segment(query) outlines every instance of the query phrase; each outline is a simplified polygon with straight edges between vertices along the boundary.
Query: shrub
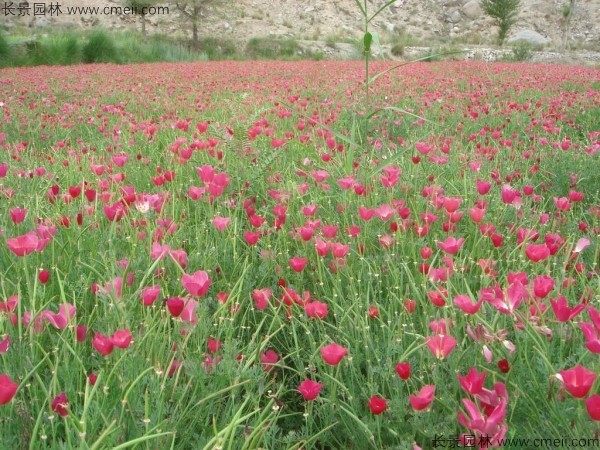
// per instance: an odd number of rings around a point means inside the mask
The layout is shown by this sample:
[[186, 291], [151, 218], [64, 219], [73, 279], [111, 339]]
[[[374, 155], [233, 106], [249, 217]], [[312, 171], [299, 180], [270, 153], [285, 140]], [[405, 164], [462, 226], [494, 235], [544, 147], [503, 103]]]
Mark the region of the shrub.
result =
[[300, 47], [297, 41], [293, 39], [254, 38], [252, 38], [246, 46], [245, 53], [246, 57], [254, 59], [288, 59], [297, 58], [301, 51]]
[[532, 55], [532, 48], [530, 44], [524, 41], [519, 41], [513, 46], [512, 51], [512, 61], [522, 62], [531, 59]]
[[397, 56], [403, 56], [404, 54], [404, 45], [401, 43], [397, 43], [392, 46], [391, 51], [392, 55]]
[[11, 50], [9, 45], [2, 31], [0, 31], [0, 65], [3, 65], [5, 61], [9, 61], [11, 54]]
[[86, 63], [111, 62], [118, 62], [117, 51], [115, 44], [109, 35], [103, 31], [97, 31], [92, 33], [82, 51], [83, 55], [83, 61]]

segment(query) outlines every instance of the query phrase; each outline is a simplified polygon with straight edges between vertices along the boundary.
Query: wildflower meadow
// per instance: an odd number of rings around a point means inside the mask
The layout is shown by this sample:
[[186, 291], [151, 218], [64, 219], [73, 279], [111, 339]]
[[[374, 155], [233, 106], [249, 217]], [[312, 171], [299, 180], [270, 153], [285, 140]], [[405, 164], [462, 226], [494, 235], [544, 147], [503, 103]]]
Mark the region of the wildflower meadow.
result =
[[562, 439], [560, 448], [585, 441], [591, 448], [600, 436], [600, 268], [600, 71], [592, 68], [480, 62], [418, 62], [393, 70], [389, 62], [370, 61], [371, 82], [365, 91], [365, 62], [301, 62], [217, 62], [22, 68], [0, 69], [0, 448], [163, 449], [424, 449], [454, 446], [532, 448], [543, 439]]

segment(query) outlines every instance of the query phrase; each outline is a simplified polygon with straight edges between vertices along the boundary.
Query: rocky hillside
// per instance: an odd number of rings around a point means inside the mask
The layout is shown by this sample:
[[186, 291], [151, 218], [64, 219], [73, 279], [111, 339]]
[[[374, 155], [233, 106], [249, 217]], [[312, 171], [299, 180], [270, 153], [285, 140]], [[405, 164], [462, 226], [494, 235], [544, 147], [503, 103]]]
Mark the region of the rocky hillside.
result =
[[[235, 0], [194, 0], [204, 5], [199, 26], [199, 35], [215, 37], [223, 35], [242, 41], [257, 36], [285, 36], [299, 39], [332, 42], [358, 38], [362, 25], [361, 16], [354, 0]], [[483, 14], [478, 0], [398, 0], [373, 22], [373, 29], [387, 39], [401, 38], [415, 44], [448, 42], [476, 44], [489, 44], [494, 42], [496, 30], [491, 19]], [[534, 42], [556, 49], [562, 48], [566, 24], [562, 10], [570, 0], [522, 0], [518, 21], [509, 35], [509, 39], [524, 35]], [[43, 15], [20, 18], [6, 17], [9, 27], [19, 24], [30, 26], [37, 29], [54, 24], [88, 27], [100, 25], [113, 29], [134, 28], [140, 29], [140, 17], [122, 14], [104, 15], [66, 15], [65, 6], [123, 6], [126, 0], [62, 0], [62, 14], [57, 16]], [[570, 20], [568, 36], [570, 48], [600, 50], [600, 0], [576, 0]], [[192, 37], [190, 23], [185, 21], [173, 3], [163, 3], [170, 8], [168, 14], [147, 16], [147, 31]], [[386, 0], [367, 0], [371, 13], [384, 4]]]

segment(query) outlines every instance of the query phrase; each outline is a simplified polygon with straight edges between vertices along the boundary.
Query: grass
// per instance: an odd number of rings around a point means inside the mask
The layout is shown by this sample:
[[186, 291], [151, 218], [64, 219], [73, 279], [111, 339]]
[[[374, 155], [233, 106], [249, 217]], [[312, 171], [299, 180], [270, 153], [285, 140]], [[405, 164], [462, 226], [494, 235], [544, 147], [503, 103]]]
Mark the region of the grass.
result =
[[[363, 77], [362, 66], [354, 62], [223, 62], [195, 64], [152, 64], [119, 67], [128, 76], [115, 80], [115, 65], [7, 69], [0, 72], [0, 98], [10, 98], [17, 79], [21, 93], [0, 133], [0, 167], [7, 166], [0, 188], [4, 214], [0, 214], [0, 343], [8, 336], [11, 345], [0, 357], [0, 371], [19, 385], [13, 399], [0, 407], [0, 431], [5, 446], [13, 448], [411, 448], [413, 443], [431, 449], [433, 438], [472, 432], [456, 420], [466, 398], [480, 402], [462, 389], [457, 377], [473, 369], [486, 374], [485, 389], [500, 383], [508, 389], [505, 422], [508, 438], [594, 438], [598, 428], [586, 411], [585, 400], [572, 397], [555, 375], [580, 364], [597, 374], [599, 361], [587, 348], [578, 322], [591, 322], [588, 309], [564, 323], [556, 318], [549, 300], [563, 295], [570, 305], [598, 305], [598, 216], [597, 153], [586, 152], [597, 143], [597, 108], [590, 87], [600, 81], [595, 70], [519, 64], [445, 63], [415, 64], [380, 77], [370, 86], [371, 105], [395, 106], [371, 118], [365, 135], [358, 114], [365, 105], [349, 94]], [[556, 282], [548, 296], [527, 298], [510, 313], [501, 313], [490, 299], [470, 316], [453, 303], [458, 294], [477, 300], [496, 285], [504, 295], [516, 273], [527, 276], [526, 289], [533, 292], [534, 279], [547, 274]], [[19, 258], [9, 247], [9, 239], [37, 230], [41, 223], [57, 229], [44, 249]], [[537, 245], [560, 236], [565, 241], [552, 257], [534, 264], [524, 253], [531, 241], [519, 243], [519, 229], [538, 232]], [[424, 342], [438, 332], [429, 326], [440, 319], [457, 344], [446, 356], [437, 359]], [[92, 343], [94, 337], [113, 335], [118, 329], [131, 332], [132, 342], [105, 355]], [[201, 270], [212, 280], [206, 294], [190, 294], [181, 280]], [[337, 367], [325, 363], [320, 350], [333, 341], [349, 349]], [[432, 404], [420, 412], [408, 400], [427, 385], [437, 386]], [[78, 308], [65, 327], [54, 326], [49, 319], [66, 302]], [[308, 378], [324, 385], [315, 401], [305, 401], [297, 387]], [[502, 201], [503, 184], [519, 190], [523, 203], [519, 209]], [[553, 202], [574, 189], [584, 197], [564, 211]], [[310, 318], [306, 298], [328, 305], [325, 318]], [[453, 256], [437, 245], [450, 237], [466, 239]], [[68, 396], [68, 415], [63, 418], [51, 404], [62, 391]], [[374, 394], [387, 399], [383, 414], [374, 415], [367, 404]], [[445, 211], [444, 198], [460, 198], [462, 219]], [[492, 224], [504, 240], [498, 247], [480, 229], [482, 223]], [[439, 216], [425, 236], [414, 232], [427, 213]], [[149, 307], [141, 303], [143, 289], [159, 285], [159, 296]], [[484, 222], [474, 223], [468, 209], [486, 201]], [[579, 267], [569, 263], [575, 243], [587, 236], [591, 245], [574, 257]], [[123, 219], [111, 222], [104, 207], [124, 205]], [[412, 370], [406, 382], [395, 373], [396, 363], [410, 362]], [[255, 290], [271, 289], [266, 308], [258, 307]], [[296, 255], [308, 259], [305, 269], [296, 272], [288, 261]], [[16, 207], [28, 210], [23, 222], [15, 223], [8, 212]], [[175, 297], [189, 302], [187, 313], [174, 314]], [[477, 179], [493, 182], [487, 195], [477, 194]], [[371, 221], [360, 217], [360, 207], [377, 210]], [[333, 245], [324, 257], [316, 252], [319, 241]], [[212, 220], [229, 217], [229, 225], [219, 232]], [[392, 66], [375, 60], [371, 68], [375, 74]], [[172, 249], [162, 258], [152, 248], [160, 244]], [[251, 244], [244, 234], [259, 231], [258, 243]], [[430, 300], [447, 289], [442, 307]], [[398, 170], [398, 180], [381, 180], [392, 169]], [[13, 310], [6, 301], [15, 294], [20, 300]], [[579, 88], [562, 92], [555, 87], [566, 83]], [[42, 268], [50, 273], [46, 284], [37, 276]], [[77, 326], [87, 327], [87, 335], [77, 340]], [[190, 188], [209, 189], [196, 198]], [[391, 219], [383, 215], [383, 204], [391, 207]], [[350, 176], [354, 181], [347, 190], [342, 181]], [[406, 306], [409, 299], [417, 305], [411, 314]], [[492, 354], [489, 361], [483, 356], [484, 344]], [[534, 195], [525, 195], [526, 185], [534, 186]], [[300, 231], [315, 234], [306, 241]], [[598, 391], [596, 381], [586, 397]], [[46, 326], [35, 328], [36, 317]]]

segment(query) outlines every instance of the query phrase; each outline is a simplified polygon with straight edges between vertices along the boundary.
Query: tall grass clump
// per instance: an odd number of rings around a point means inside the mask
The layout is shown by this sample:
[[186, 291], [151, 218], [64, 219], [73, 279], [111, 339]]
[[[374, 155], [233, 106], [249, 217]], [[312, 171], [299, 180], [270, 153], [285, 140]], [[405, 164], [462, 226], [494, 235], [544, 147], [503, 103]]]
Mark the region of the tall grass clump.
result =
[[86, 44], [84, 45], [82, 50], [83, 58], [83, 62], [87, 63], [120, 62], [117, 53], [117, 48], [114, 41], [107, 32], [100, 30], [91, 33]]

